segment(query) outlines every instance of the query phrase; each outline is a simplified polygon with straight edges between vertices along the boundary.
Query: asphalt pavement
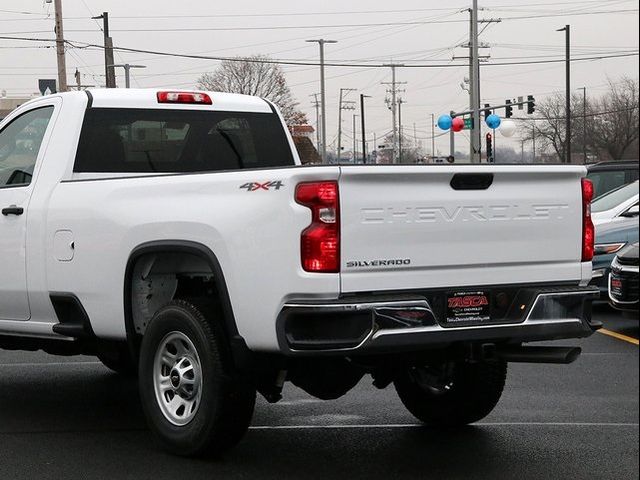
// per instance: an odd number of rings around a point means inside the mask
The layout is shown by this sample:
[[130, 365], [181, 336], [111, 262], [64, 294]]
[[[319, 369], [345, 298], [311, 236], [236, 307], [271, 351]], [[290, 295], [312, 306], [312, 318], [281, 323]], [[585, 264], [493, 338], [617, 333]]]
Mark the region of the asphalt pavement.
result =
[[638, 353], [638, 320], [625, 319], [607, 308], [599, 308], [594, 315], [605, 323], [606, 333], [597, 333], [588, 339], [558, 343], [583, 346], [583, 355], [571, 366], [510, 364], [506, 390], [496, 410], [481, 423], [458, 430], [438, 431], [423, 427], [403, 408], [392, 387], [379, 391], [366, 376], [357, 388], [339, 400], [326, 402], [316, 400], [295, 387], [287, 386], [283, 400], [273, 406], [259, 399], [251, 429], [238, 447], [218, 461], [177, 458], [158, 449], [144, 424], [135, 381], [111, 373], [93, 357], [55, 357], [41, 353], [0, 351], [0, 479], [89, 479], [310, 478], [533, 479], [638, 479], [639, 364]]

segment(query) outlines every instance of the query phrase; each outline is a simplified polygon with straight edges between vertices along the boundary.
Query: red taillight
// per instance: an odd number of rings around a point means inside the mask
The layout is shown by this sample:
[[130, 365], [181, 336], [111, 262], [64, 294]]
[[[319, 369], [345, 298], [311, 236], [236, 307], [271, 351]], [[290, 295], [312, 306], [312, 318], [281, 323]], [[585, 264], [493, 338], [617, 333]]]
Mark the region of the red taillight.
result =
[[594, 254], [595, 228], [591, 216], [591, 202], [593, 198], [594, 190], [592, 182], [590, 180], [583, 178], [581, 183], [582, 187], [582, 204], [583, 216], [582, 229], [583, 233], [582, 238], [582, 262], [592, 261]]
[[157, 99], [158, 103], [190, 104], [202, 104], [211, 105], [212, 101], [208, 94], [196, 92], [186, 92], [165, 91], [157, 93]]
[[296, 202], [311, 209], [312, 215], [311, 224], [301, 233], [301, 256], [302, 266], [305, 271], [323, 273], [337, 273], [340, 269], [340, 233], [339, 210], [339, 195], [337, 182], [333, 181], [315, 182], [301, 183], [297, 185], [295, 197]]

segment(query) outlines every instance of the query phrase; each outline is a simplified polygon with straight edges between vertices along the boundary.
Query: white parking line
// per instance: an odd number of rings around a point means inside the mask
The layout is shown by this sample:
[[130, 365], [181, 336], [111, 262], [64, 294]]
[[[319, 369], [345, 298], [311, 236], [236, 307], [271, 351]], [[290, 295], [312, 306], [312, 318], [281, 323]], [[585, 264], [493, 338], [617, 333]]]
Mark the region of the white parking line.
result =
[[[249, 430], [302, 430], [307, 429], [311, 430], [316, 429], [367, 429], [365, 428], [380, 429], [425, 428], [425, 425], [419, 424], [335, 424], [331, 425], [277, 425], [271, 426], [265, 425], [251, 426]], [[573, 427], [638, 427], [639, 423], [588, 422], [483, 422], [474, 424], [476, 426], [550, 426]]]

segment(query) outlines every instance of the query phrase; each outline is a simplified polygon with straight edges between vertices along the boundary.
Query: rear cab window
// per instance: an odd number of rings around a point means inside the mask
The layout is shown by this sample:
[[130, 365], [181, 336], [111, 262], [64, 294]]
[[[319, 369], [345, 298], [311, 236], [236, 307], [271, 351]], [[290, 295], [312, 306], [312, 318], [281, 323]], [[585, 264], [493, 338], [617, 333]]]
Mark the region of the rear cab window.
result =
[[290, 145], [279, 117], [273, 113], [265, 113], [148, 109], [93, 108], [86, 111], [74, 166], [74, 173], [189, 173], [291, 166], [295, 164]]

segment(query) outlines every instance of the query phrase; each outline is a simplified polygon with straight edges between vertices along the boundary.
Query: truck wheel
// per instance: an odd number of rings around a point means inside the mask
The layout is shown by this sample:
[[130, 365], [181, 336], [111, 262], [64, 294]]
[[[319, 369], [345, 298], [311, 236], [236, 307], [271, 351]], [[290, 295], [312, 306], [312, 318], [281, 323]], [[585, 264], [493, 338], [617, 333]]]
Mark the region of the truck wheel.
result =
[[506, 381], [507, 363], [502, 361], [489, 361], [476, 363], [448, 363], [436, 366], [414, 367], [410, 368], [394, 381], [395, 388], [403, 404], [414, 416], [426, 424], [436, 426], [457, 426], [469, 424], [480, 420], [488, 415], [494, 408], [500, 399]]
[[242, 378], [233, 367], [226, 339], [212, 309], [181, 300], [171, 302], [157, 312], [147, 327], [141, 346], [139, 370], [140, 396], [149, 427], [162, 444], [172, 453], [185, 456], [214, 455], [224, 452], [237, 444], [247, 431], [254, 409], [256, 394], [255, 388]]

